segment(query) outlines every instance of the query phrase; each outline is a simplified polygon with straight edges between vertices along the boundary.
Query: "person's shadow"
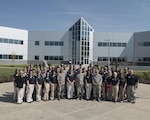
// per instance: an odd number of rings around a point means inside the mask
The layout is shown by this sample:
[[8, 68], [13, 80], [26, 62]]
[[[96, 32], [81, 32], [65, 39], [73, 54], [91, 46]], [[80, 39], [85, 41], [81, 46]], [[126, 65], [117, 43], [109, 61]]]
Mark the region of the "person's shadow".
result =
[[0, 95], [0, 102], [6, 102], [11, 103], [15, 103], [13, 99], [13, 92], [5, 92], [4, 95], [3, 93], [1, 97]]

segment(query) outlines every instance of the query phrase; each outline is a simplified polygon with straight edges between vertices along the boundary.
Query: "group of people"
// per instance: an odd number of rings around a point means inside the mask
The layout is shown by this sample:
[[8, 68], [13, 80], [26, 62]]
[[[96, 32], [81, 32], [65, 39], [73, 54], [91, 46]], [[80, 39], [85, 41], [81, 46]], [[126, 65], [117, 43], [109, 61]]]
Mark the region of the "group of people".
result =
[[113, 101], [114, 103], [118, 102], [122, 102], [126, 100], [129, 102], [135, 103], [136, 97], [136, 90], [138, 86], [138, 79], [134, 73], [130, 68], [122, 70], [117, 65], [116, 68], [115, 68], [108, 66], [104, 67], [98, 66], [100, 65], [92, 66], [91, 64], [86, 68], [88, 69], [83, 68], [81, 64], [77, 69], [77, 65], [73, 65], [66, 67], [67, 66], [62, 64], [56, 67], [50, 65], [47, 67], [41, 68], [43, 67], [39, 66], [35, 69], [31, 63], [28, 67], [23, 69], [24, 70], [16, 69], [16, 70], [14, 74], [14, 100], [19, 104], [23, 103], [21, 102], [26, 102], [30, 103], [34, 101], [38, 102], [42, 100], [45, 101], [58, 99], [59, 100], [63, 99], [67, 99], [88, 100], [98, 101], [98, 102], [102, 100]]

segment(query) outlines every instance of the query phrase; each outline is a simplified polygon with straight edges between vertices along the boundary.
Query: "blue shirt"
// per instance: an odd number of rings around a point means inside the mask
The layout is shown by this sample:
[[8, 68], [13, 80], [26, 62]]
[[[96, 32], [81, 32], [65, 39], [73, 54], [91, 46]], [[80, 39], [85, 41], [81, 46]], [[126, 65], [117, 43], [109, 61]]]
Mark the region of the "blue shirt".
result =
[[112, 78], [112, 85], [114, 86], [118, 84], [119, 80], [118, 78]]
[[92, 83], [92, 76], [88, 76], [88, 74], [85, 78], [87, 82], [88, 83]]
[[51, 76], [50, 79], [51, 83], [56, 84], [57, 84], [57, 75], [53, 76]]
[[29, 80], [29, 84], [35, 84], [35, 80], [36, 82], [35, 77], [30, 77], [30, 75], [27, 79], [28, 82]]
[[127, 75], [127, 79], [126, 77], [127, 81], [127, 85], [135, 85], [138, 81], [137, 77], [134, 75]]
[[47, 84], [48, 83], [50, 82], [50, 78], [49, 77], [45, 77], [44, 80]]
[[43, 83], [43, 77], [41, 76], [36, 76], [36, 80], [41, 86]]
[[67, 77], [72, 83], [75, 79], [74, 75], [69, 74]]

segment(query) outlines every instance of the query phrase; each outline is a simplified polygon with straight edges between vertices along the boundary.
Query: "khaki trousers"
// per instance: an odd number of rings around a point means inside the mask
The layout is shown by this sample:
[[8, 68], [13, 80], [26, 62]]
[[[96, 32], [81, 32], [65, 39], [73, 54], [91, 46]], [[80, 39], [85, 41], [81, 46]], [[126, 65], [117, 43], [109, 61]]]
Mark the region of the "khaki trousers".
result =
[[13, 98], [16, 102], [17, 98], [17, 88], [14, 82], [14, 91]]
[[67, 97], [68, 99], [73, 98], [74, 86], [74, 84], [69, 84], [71, 83], [67, 82]]
[[101, 86], [93, 85], [93, 97], [98, 100], [99, 98], [100, 100], [101, 94]]
[[131, 86], [127, 86], [127, 100], [130, 101], [131, 101], [135, 102], [136, 96], [136, 89], [134, 85], [129, 85]]
[[116, 86], [112, 86], [112, 95], [114, 100], [117, 101], [118, 97], [118, 93], [119, 87], [117, 84]]
[[36, 84], [36, 101], [40, 101], [41, 99], [41, 91], [42, 85], [38, 85], [38, 87]]
[[51, 94], [50, 99], [53, 100], [55, 99], [56, 93], [57, 84], [55, 84], [51, 83], [50, 86]]
[[24, 83], [23, 88], [16, 88], [17, 90], [17, 103], [22, 103], [23, 102], [24, 92], [25, 85]]
[[44, 88], [45, 86], [44, 91], [44, 98], [42, 99], [46, 100], [49, 100], [49, 96], [50, 84], [49, 83], [45, 83], [45, 84]]
[[111, 85], [107, 85], [107, 100], [112, 100], [112, 86]]
[[27, 88], [27, 102], [32, 102], [33, 100], [32, 95], [34, 91], [34, 84], [29, 84], [29, 88]]
[[124, 96], [125, 90], [123, 86], [120, 86], [119, 89], [119, 100], [123, 101], [124, 100]]
[[92, 85], [92, 83], [88, 83], [85, 88], [86, 88], [86, 98], [88, 101], [91, 97]]

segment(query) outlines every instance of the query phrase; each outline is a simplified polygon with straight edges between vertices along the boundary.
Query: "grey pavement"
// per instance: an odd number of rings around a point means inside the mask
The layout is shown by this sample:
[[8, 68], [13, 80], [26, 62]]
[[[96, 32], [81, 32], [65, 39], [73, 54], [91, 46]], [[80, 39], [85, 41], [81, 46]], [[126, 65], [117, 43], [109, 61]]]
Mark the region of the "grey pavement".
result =
[[1, 83], [0, 86], [0, 120], [150, 120], [150, 85], [140, 84], [139, 83], [139, 87], [137, 91], [137, 101], [135, 104], [127, 103], [115, 103], [103, 101], [99, 102], [93, 101], [84, 101], [86, 100], [81, 101], [71, 100], [51, 101], [43, 102], [45, 101], [29, 103], [18, 104], [14, 103], [13, 98], [13, 84], [14, 83], [11, 82], [7, 83]]

